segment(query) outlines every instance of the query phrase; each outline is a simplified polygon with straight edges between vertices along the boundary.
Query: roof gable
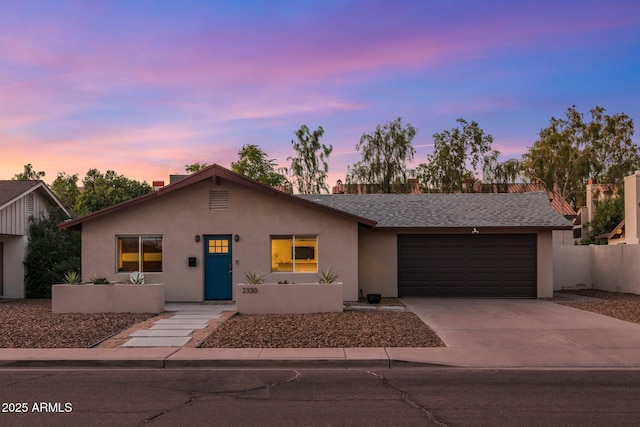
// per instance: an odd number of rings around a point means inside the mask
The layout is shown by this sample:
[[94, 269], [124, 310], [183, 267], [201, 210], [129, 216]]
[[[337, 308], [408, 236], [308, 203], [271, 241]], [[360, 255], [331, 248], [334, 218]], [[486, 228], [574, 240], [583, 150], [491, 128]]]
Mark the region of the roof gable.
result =
[[68, 216], [69, 214], [57, 197], [53, 194], [47, 185], [42, 180], [0, 180], [0, 210], [21, 198], [32, 192], [38, 191], [43, 194], [46, 199], [48, 199], [51, 204], [56, 206], [63, 210]]
[[368, 218], [362, 217], [349, 212], [340, 210], [297, 197], [246, 177], [214, 164], [175, 182], [145, 195], [134, 198], [78, 218], [66, 221], [58, 226], [63, 229], [80, 230], [83, 223], [151, 200], [203, 181], [209, 180], [218, 183], [223, 179], [249, 188], [316, 209], [320, 209], [328, 213], [345, 217], [369, 227], [375, 226], [376, 222]]

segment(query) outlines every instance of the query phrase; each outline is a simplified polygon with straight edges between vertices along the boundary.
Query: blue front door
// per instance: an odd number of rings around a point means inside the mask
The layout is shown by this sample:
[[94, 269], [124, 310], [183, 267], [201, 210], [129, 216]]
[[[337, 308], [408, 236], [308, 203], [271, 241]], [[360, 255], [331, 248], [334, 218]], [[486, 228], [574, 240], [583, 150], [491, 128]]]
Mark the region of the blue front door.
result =
[[205, 300], [232, 300], [232, 262], [231, 239], [231, 235], [209, 235], [204, 237], [205, 265]]

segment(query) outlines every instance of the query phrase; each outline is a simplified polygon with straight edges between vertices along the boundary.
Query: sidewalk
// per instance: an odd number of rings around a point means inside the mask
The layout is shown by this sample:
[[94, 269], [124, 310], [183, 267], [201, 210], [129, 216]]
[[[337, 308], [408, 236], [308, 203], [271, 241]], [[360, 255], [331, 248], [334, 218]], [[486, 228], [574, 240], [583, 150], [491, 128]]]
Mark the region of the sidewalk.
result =
[[634, 324], [540, 300], [403, 299], [407, 307], [430, 325], [447, 344], [447, 348], [337, 348], [303, 349], [211, 349], [159, 346], [80, 349], [0, 349], [0, 368], [103, 368], [110, 367], [133, 368], [288, 368], [385, 369], [408, 367], [420, 367], [505, 368], [584, 369], [640, 368], [640, 325]]

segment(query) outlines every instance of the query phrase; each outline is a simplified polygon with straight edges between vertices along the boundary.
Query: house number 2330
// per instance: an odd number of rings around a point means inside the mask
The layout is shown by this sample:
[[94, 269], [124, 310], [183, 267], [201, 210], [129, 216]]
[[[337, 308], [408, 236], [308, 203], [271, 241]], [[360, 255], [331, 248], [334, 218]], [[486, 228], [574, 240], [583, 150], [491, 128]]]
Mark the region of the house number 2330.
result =
[[245, 287], [241, 288], [243, 289], [242, 293], [258, 293], [258, 289], [254, 287]]

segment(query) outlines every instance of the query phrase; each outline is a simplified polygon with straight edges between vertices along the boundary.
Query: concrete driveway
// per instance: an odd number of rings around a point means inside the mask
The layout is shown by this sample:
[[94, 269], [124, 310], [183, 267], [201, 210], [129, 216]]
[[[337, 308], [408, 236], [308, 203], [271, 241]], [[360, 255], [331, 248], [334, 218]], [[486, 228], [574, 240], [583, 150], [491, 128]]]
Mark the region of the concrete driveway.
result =
[[438, 334], [449, 348], [438, 352], [449, 356], [440, 360], [439, 356], [431, 362], [471, 366], [592, 367], [640, 367], [640, 325], [627, 322], [541, 300], [497, 299], [480, 299], [402, 298], [403, 302]]

